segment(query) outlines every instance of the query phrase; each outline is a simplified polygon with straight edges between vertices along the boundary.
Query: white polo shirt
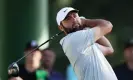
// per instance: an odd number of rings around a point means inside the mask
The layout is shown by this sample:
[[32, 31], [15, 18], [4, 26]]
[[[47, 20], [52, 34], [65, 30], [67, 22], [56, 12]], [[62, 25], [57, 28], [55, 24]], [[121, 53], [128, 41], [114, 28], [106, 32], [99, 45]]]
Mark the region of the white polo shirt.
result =
[[62, 46], [63, 50], [65, 54], [68, 58], [78, 78], [78, 80], [118, 80], [111, 66], [106, 59], [103, 54], [98, 47], [97, 43], [94, 42], [94, 31], [92, 29], [86, 28], [86, 29], [74, 32], [69, 34], [63, 38], [61, 39], [60, 43]]

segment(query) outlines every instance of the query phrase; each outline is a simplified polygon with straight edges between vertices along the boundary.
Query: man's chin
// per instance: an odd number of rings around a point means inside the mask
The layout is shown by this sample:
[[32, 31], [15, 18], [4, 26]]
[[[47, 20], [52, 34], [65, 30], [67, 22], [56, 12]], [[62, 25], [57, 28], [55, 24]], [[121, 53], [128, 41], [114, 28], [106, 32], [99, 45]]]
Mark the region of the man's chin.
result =
[[81, 30], [83, 30], [83, 27], [78, 26], [80, 25], [75, 25], [74, 27], [70, 29], [64, 28], [67, 34], [70, 33], [75, 32]]
[[70, 31], [73, 32], [75, 32], [83, 29], [78, 28], [74, 28]]
[[75, 24], [74, 27], [75, 28], [79, 28], [80, 25], [79, 24]]

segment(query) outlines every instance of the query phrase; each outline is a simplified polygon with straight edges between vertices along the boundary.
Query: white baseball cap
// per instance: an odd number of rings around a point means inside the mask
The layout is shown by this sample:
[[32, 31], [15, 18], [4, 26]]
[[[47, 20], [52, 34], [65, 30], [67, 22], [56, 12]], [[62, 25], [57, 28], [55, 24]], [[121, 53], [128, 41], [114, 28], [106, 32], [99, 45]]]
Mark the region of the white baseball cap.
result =
[[56, 19], [58, 25], [60, 26], [61, 21], [63, 21], [69, 12], [73, 11], [77, 12], [79, 11], [71, 7], [64, 7], [66, 8], [62, 8], [57, 14]]

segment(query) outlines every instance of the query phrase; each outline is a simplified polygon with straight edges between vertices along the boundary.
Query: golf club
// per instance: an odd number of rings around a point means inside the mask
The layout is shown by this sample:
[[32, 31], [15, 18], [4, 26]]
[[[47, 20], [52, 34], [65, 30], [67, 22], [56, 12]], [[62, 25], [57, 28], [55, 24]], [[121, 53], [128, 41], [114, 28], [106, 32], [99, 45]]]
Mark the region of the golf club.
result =
[[19, 68], [17, 64], [18, 62], [22, 60], [22, 59], [26, 57], [39, 48], [48, 42], [52, 40], [56, 37], [57, 37], [64, 32], [62, 30], [61, 32], [53, 36], [49, 39], [43, 43], [39, 45], [39, 46], [35, 48], [31, 51], [20, 58], [16, 61], [9, 65], [8, 70], [8, 74], [10, 75], [14, 75], [15, 73], [15, 75], [19, 72]]

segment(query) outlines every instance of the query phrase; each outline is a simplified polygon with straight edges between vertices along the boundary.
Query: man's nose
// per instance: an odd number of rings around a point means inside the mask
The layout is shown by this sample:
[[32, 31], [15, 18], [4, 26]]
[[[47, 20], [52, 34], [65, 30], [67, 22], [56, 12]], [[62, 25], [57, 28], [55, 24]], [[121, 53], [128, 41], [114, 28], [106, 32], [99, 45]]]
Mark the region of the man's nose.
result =
[[76, 21], [76, 18], [72, 16], [71, 17], [72, 21]]

